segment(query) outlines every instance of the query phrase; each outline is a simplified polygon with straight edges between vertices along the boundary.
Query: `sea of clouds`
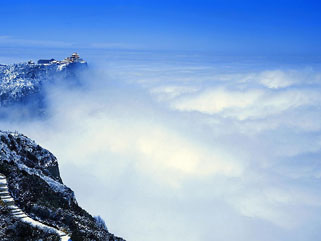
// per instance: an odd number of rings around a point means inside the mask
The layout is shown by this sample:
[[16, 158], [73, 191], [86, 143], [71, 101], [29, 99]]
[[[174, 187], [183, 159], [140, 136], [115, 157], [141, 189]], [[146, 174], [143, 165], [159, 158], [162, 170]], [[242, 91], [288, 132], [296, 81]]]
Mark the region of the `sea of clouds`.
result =
[[148, 53], [121, 53], [117, 59], [114, 55], [91, 56], [90, 70], [84, 77], [85, 81], [82, 87], [69, 89], [64, 86], [49, 86], [47, 99], [48, 103], [47, 117], [42, 119], [1, 121], [1, 129], [19, 130], [58, 156], [63, 181], [74, 190], [79, 204], [93, 214], [102, 216], [111, 232], [133, 241], [199, 241], [203, 240], [228, 241], [290, 241], [317, 240], [321, 233], [321, 181], [321, 70], [319, 64], [302, 61], [274, 61], [262, 59], [224, 58], [208, 59], [190, 53], [167, 56]]

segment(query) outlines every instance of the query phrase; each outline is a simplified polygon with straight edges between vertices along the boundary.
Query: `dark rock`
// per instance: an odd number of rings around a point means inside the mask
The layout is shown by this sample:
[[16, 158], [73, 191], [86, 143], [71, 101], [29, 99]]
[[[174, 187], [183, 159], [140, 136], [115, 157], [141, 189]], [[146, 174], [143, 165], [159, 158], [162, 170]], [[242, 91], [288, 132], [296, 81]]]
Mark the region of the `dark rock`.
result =
[[[0, 173], [4, 174], [7, 178], [10, 195], [15, 199], [16, 205], [32, 218], [45, 224], [65, 231], [71, 235], [73, 241], [98, 240], [122, 241], [123, 239], [116, 237], [108, 232], [106, 228], [93, 217], [78, 205], [72, 190], [63, 184], [59, 174], [58, 163], [54, 155], [47, 151], [25, 136], [17, 133], [4, 132], [0, 131]], [[20, 222], [13, 220], [6, 208], [0, 205], [0, 226], [4, 227], [0, 233], [0, 240], [21, 240], [20, 237], [26, 237], [23, 240], [37, 240], [41, 238], [45, 240], [57, 240], [56, 236], [49, 234]]]

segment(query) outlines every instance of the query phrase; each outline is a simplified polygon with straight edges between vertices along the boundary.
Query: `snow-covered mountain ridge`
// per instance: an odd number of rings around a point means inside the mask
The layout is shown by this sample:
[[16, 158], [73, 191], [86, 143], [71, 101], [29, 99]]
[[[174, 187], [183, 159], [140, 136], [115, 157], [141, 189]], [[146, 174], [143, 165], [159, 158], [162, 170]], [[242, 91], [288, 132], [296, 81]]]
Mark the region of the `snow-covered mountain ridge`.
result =
[[78, 54], [74, 53], [72, 56], [60, 61], [54, 59], [46, 60], [40, 60], [36, 63], [30, 61], [22, 63], [7, 65], [0, 65], [0, 107], [16, 103], [25, 103], [34, 98], [41, 98], [41, 92], [44, 85], [57, 79], [68, 80], [76, 78], [79, 71], [85, 69], [87, 66], [87, 62], [80, 58]]
[[[123, 241], [123, 239], [116, 237], [107, 230], [102, 224], [80, 207], [78, 205], [73, 191], [63, 184], [59, 172], [58, 163], [54, 155], [25, 136], [18, 133], [0, 131], [0, 172], [2, 179], [6, 179], [0, 187], [0, 226], [2, 227], [0, 231], [0, 240], [8, 241], [23, 240], [60, 240], [59, 232], [68, 234], [72, 241], [89, 241], [93, 240], [102, 241]], [[51, 232], [55, 230], [58, 232]]]

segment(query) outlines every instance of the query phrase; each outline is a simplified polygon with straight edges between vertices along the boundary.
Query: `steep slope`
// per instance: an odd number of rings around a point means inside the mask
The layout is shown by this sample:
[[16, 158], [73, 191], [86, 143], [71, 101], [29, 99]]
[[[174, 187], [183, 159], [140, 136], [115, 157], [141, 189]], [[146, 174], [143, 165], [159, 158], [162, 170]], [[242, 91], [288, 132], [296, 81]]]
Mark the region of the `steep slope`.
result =
[[[99, 240], [120, 241], [124, 239], [115, 237], [94, 218], [84, 210], [78, 206], [73, 191], [63, 184], [59, 174], [58, 163], [55, 157], [48, 151], [44, 149], [22, 134], [0, 131], [0, 173], [3, 174], [8, 185], [8, 189], [0, 185], [0, 192], [7, 192], [11, 195], [4, 194], [1, 196], [14, 199], [14, 205], [18, 206], [21, 215], [25, 214], [31, 219], [70, 235], [73, 241], [82, 240]], [[6, 238], [10, 236], [10, 240], [19, 240], [22, 232], [26, 240], [36, 240], [43, 238], [46, 240], [60, 240], [59, 234], [29, 224], [14, 216], [10, 209], [10, 205], [5, 205], [2, 199], [0, 202], [0, 214], [2, 229], [0, 233], [0, 240], [7, 240]]]
[[0, 199], [2, 202], [2, 206], [8, 207], [7, 208], [11, 216], [20, 221], [38, 229], [44, 230], [45, 232], [58, 235], [61, 241], [66, 241], [70, 240], [70, 236], [65, 232], [50, 226], [44, 224], [31, 218], [17, 206], [15, 204], [14, 200], [11, 196], [8, 189], [6, 178], [4, 175], [0, 174]]

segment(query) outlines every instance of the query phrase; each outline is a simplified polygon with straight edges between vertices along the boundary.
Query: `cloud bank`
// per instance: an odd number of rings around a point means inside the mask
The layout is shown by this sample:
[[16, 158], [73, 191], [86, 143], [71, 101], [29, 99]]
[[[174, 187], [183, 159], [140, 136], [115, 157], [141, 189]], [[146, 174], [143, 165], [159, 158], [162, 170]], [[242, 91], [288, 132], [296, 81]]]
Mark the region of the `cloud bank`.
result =
[[175, 61], [168, 63], [162, 60], [139, 60], [127, 55], [125, 59], [99, 62], [85, 78], [87, 83], [81, 88], [71, 89], [64, 87], [51, 86], [47, 99], [49, 104], [48, 118], [41, 120], [6, 122], [0, 123], [4, 128], [17, 130], [29, 136], [54, 153], [58, 158], [63, 179], [75, 191], [79, 203], [93, 214], [104, 218], [110, 231], [130, 240], [184, 240], [188, 241], [211, 240], [232, 241], [236, 240], [257, 241], [316, 240], [320, 235], [320, 218], [318, 214], [321, 209], [320, 179], [321, 175], [320, 157], [321, 143], [321, 98], [320, 94], [321, 72], [317, 66], [296, 66], [268, 69], [250, 65], [241, 68], [235, 63], [221, 64], [204, 61]]

